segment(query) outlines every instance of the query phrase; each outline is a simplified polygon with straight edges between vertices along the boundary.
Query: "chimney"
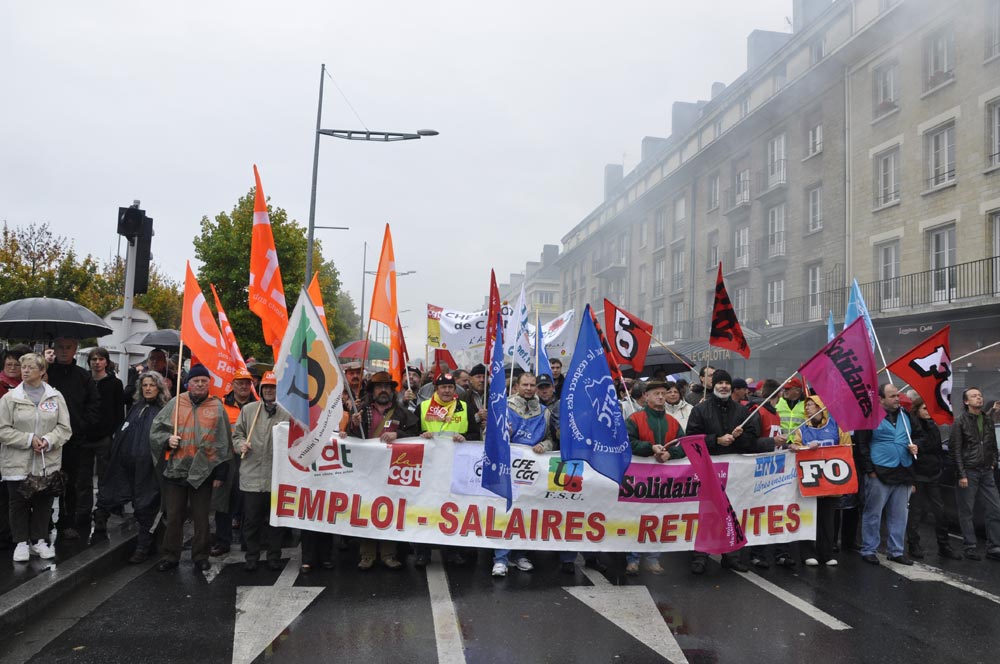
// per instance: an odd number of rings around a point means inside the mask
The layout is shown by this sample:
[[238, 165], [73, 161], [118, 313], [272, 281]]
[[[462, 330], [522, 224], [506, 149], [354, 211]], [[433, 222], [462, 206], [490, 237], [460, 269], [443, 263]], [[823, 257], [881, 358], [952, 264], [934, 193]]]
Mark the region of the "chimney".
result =
[[753, 30], [747, 38], [747, 70], [752, 71], [762, 64], [790, 40], [792, 36], [787, 33], [759, 30]]
[[672, 105], [671, 135], [678, 137], [682, 135], [696, 123], [699, 118], [701, 108], [705, 102], [674, 102]]
[[668, 143], [668, 139], [650, 136], [647, 136], [642, 139], [641, 146], [641, 159], [644, 162]]
[[724, 91], [726, 87], [725, 83], [719, 82], [713, 82], [711, 88], [711, 99], [715, 98]]
[[609, 200], [613, 191], [621, 184], [624, 178], [624, 170], [622, 164], [606, 164], [604, 174], [604, 201]]
[[541, 261], [543, 267], [547, 267], [555, 263], [559, 256], [559, 245], [549, 244], [545, 244], [543, 247], [543, 251]]
[[793, 14], [792, 25], [794, 33], [798, 33], [810, 24], [830, 6], [832, 0], [793, 0]]

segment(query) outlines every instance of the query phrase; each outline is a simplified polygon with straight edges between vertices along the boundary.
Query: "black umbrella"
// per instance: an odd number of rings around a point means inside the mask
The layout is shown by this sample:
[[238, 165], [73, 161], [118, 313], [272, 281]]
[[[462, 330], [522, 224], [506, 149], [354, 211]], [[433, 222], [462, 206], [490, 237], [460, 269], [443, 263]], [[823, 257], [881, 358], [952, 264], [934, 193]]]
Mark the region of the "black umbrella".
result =
[[85, 307], [76, 303], [60, 299], [42, 297], [17, 300], [0, 305], [0, 337], [9, 339], [46, 340], [59, 337], [81, 339], [104, 336], [113, 333], [113, 329], [106, 324], [101, 318]]
[[652, 347], [646, 355], [642, 376], [652, 376], [659, 371], [663, 371], [668, 374], [680, 373], [690, 371], [694, 364], [691, 360], [684, 355], [676, 351], [672, 352], [662, 347]]
[[146, 333], [136, 342], [140, 345], [148, 346], [165, 350], [178, 350], [180, 346], [180, 334], [178, 330], [170, 329], [162, 329]]

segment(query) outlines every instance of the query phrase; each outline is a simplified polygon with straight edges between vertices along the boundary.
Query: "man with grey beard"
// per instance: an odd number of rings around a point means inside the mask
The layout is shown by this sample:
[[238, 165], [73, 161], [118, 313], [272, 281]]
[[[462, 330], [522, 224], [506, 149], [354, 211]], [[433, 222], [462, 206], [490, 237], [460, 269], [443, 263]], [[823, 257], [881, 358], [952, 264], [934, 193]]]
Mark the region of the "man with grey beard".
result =
[[[756, 442], [759, 435], [758, 418], [748, 418], [748, 408], [732, 399], [732, 378], [727, 371], [719, 369], [712, 374], [711, 393], [700, 403], [694, 407], [688, 420], [686, 435], [705, 435], [705, 445], [711, 456], [740, 453], [752, 453], [756, 451]], [[736, 551], [722, 555], [721, 565], [742, 572], [747, 572], [748, 568]], [[707, 554], [696, 551], [692, 554], [691, 571], [695, 574], [703, 574], [707, 566]]]

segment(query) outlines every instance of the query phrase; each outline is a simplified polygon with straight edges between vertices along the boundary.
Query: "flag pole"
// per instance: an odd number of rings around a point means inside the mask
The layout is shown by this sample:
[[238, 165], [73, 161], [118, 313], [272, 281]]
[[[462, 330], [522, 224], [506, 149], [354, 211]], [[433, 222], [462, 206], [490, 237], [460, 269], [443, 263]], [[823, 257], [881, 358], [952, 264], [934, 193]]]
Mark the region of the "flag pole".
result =
[[695, 370], [693, 366], [691, 365], [676, 353], [660, 340], [655, 335], [651, 334], [651, 338], [660, 346], [666, 350], [691, 371]]
[[[176, 377], [176, 386], [175, 384], [176, 397], [179, 401], [181, 382], [181, 373], [183, 361], [183, 350], [184, 346], [183, 341], [183, 336], [181, 336], [179, 344], [178, 363], [178, 367]], [[175, 402], [174, 406], [173, 429], [173, 435], [177, 436], [179, 410], [178, 408], [179, 404]], [[181, 329], [183, 330], [183, 312]]]
[[540, 345], [541, 338], [539, 322], [539, 313], [536, 309], [535, 342], [535, 366], [534, 371], [536, 376], [538, 376], [540, 372], [539, 368], [540, 358]]
[[755, 408], [751, 410], [749, 414], [745, 420], [739, 424], [737, 428], [741, 428], [762, 408], [764, 404], [768, 402], [783, 389], [785, 384], [796, 376], [799, 372], [797, 370], [780, 383], [778, 388], [765, 398]]
[[[261, 410], [262, 410], [263, 406], [263, 401], [258, 401], [259, 405], [251, 424], [250, 428], [247, 435], [247, 448], [250, 449], [251, 445], [250, 446], [251, 437]], [[246, 458], [246, 450], [241, 455], [241, 460]]]

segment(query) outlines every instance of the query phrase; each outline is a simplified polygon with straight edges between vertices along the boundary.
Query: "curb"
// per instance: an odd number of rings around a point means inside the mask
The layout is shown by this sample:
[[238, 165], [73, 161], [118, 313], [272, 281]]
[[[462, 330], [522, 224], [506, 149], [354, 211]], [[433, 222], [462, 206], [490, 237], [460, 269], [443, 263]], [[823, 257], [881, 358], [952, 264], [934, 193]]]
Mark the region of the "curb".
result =
[[107, 547], [89, 548], [56, 565], [48, 571], [38, 575], [0, 596], [0, 633], [9, 633], [46, 609], [66, 594], [100, 576], [123, 565], [131, 554], [134, 548], [136, 537], [134, 531], [125, 537], [112, 539]]

